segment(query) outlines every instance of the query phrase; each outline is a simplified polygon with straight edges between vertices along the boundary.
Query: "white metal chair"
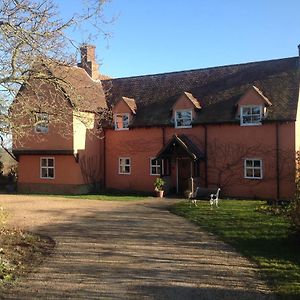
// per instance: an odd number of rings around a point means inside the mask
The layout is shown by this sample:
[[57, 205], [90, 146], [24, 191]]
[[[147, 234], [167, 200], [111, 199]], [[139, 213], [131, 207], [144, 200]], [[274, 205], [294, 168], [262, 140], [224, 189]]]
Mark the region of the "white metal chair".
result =
[[218, 188], [216, 193], [215, 194], [211, 194], [210, 197], [210, 202], [211, 208], [212, 208], [214, 204], [217, 208], [218, 206], [219, 198], [219, 194], [221, 189], [219, 188]]
[[199, 188], [198, 186], [195, 191], [191, 191], [188, 195], [188, 199], [190, 202], [190, 208], [192, 203], [193, 204], [196, 206], [197, 206], [197, 199], [196, 199]]

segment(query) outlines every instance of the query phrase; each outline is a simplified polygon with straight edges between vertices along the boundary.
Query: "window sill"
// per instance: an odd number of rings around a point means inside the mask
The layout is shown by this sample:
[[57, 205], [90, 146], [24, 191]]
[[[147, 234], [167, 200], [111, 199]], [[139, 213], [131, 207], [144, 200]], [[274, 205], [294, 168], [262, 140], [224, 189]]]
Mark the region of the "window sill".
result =
[[129, 130], [129, 128], [120, 128], [116, 129], [116, 128], [113, 130], [118, 131], [122, 131]]
[[244, 127], [245, 126], [260, 126], [263, 124], [261, 123], [247, 123], [245, 124], [241, 124], [239, 125]]
[[176, 129], [181, 129], [184, 128], [182, 129], [192, 128], [192, 124], [191, 126], [175, 126]]

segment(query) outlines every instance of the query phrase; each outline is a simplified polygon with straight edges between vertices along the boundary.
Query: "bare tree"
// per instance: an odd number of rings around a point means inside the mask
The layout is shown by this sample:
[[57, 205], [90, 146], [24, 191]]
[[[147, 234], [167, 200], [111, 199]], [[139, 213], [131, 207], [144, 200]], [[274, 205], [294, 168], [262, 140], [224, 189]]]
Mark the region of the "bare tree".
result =
[[[244, 169], [243, 162], [245, 158], [258, 157], [262, 159], [267, 158], [267, 162], [264, 166], [264, 175], [263, 173], [264, 182], [274, 182], [277, 180], [276, 176], [276, 149], [260, 144], [250, 146], [242, 143], [222, 143], [216, 140], [212, 140], [208, 145], [208, 153], [209, 157], [208, 172], [210, 175], [210, 184], [221, 187], [222, 191], [226, 193], [228, 189], [232, 188], [233, 186], [242, 185], [244, 176]], [[278, 171], [281, 184], [285, 184], [293, 181], [295, 171], [294, 167], [295, 161], [295, 152], [291, 150], [282, 150], [278, 150]], [[247, 185], [255, 186], [261, 184], [261, 181], [257, 180], [250, 180]]]
[[[32, 123], [45, 122], [35, 118], [34, 113], [46, 112], [52, 116], [51, 123], [63, 124], [65, 130], [70, 122], [67, 117], [70, 106], [80, 117], [81, 103], [84, 99], [74, 86], [74, 78], [70, 78], [70, 73], [67, 69], [70, 65], [74, 65], [76, 59], [75, 52], [80, 44], [66, 36], [66, 30], [77, 29], [87, 23], [93, 24], [94, 33], [107, 35], [103, 30], [101, 24], [105, 23], [103, 9], [106, 0], [83, 0], [82, 13], [76, 13], [67, 20], [62, 20], [57, 8], [52, 0], [2, 0], [0, 4], [0, 35], [1, 39], [0, 48], [0, 136], [12, 133], [17, 136], [25, 136], [28, 132], [28, 127], [32, 127]], [[105, 115], [105, 106], [98, 109], [100, 114]], [[11, 109], [12, 102], [17, 95], [17, 100]], [[93, 85], [89, 88], [98, 88]], [[69, 101], [60, 101], [65, 98]], [[9, 111], [13, 109], [13, 115]]]

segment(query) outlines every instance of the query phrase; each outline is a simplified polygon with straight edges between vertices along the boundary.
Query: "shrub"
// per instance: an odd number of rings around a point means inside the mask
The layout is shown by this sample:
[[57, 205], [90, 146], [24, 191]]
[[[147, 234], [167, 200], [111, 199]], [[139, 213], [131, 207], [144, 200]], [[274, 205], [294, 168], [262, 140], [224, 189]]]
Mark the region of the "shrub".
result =
[[155, 182], [154, 183], [155, 191], [162, 191], [163, 189], [163, 185], [164, 187], [165, 181], [161, 178], [156, 178]]

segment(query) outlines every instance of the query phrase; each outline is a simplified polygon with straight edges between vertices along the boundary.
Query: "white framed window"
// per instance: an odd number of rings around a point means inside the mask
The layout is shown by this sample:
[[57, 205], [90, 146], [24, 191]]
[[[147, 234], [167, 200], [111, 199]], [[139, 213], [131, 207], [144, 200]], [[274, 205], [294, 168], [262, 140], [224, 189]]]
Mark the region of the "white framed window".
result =
[[119, 174], [129, 174], [127, 175], [131, 174], [131, 158], [127, 157], [119, 157]]
[[191, 128], [192, 126], [192, 110], [179, 110], [175, 111], [175, 128]]
[[248, 179], [262, 179], [263, 176], [262, 161], [261, 159], [249, 158], [248, 158], [244, 160], [244, 177]]
[[150, 175], [160, 175], [161, 173], [161, 166], [159, 161], [154, 158], [150, 158]]
[[263, 114], [262, 106], [260, 105], [249, 105], [245, 106], [241, 106], [240, 111], [240, 123], [242, 126], [261, 125], [261, 122]]
[[48, 133], [49, 127], [49, 115], [46, 113], [36, 113], [35, 116], [35, 132], [40, 133]]
[[120, 114], [115, 114], [114, 118], [114, 122], [115, 130], [128, 130], [129, 128], [129, 113], [124, 113]]
[[55, 159], [52, 157], [41, 157], [40, 160], [40, 177], [43, 179], [54, 179], [55, 177]]

